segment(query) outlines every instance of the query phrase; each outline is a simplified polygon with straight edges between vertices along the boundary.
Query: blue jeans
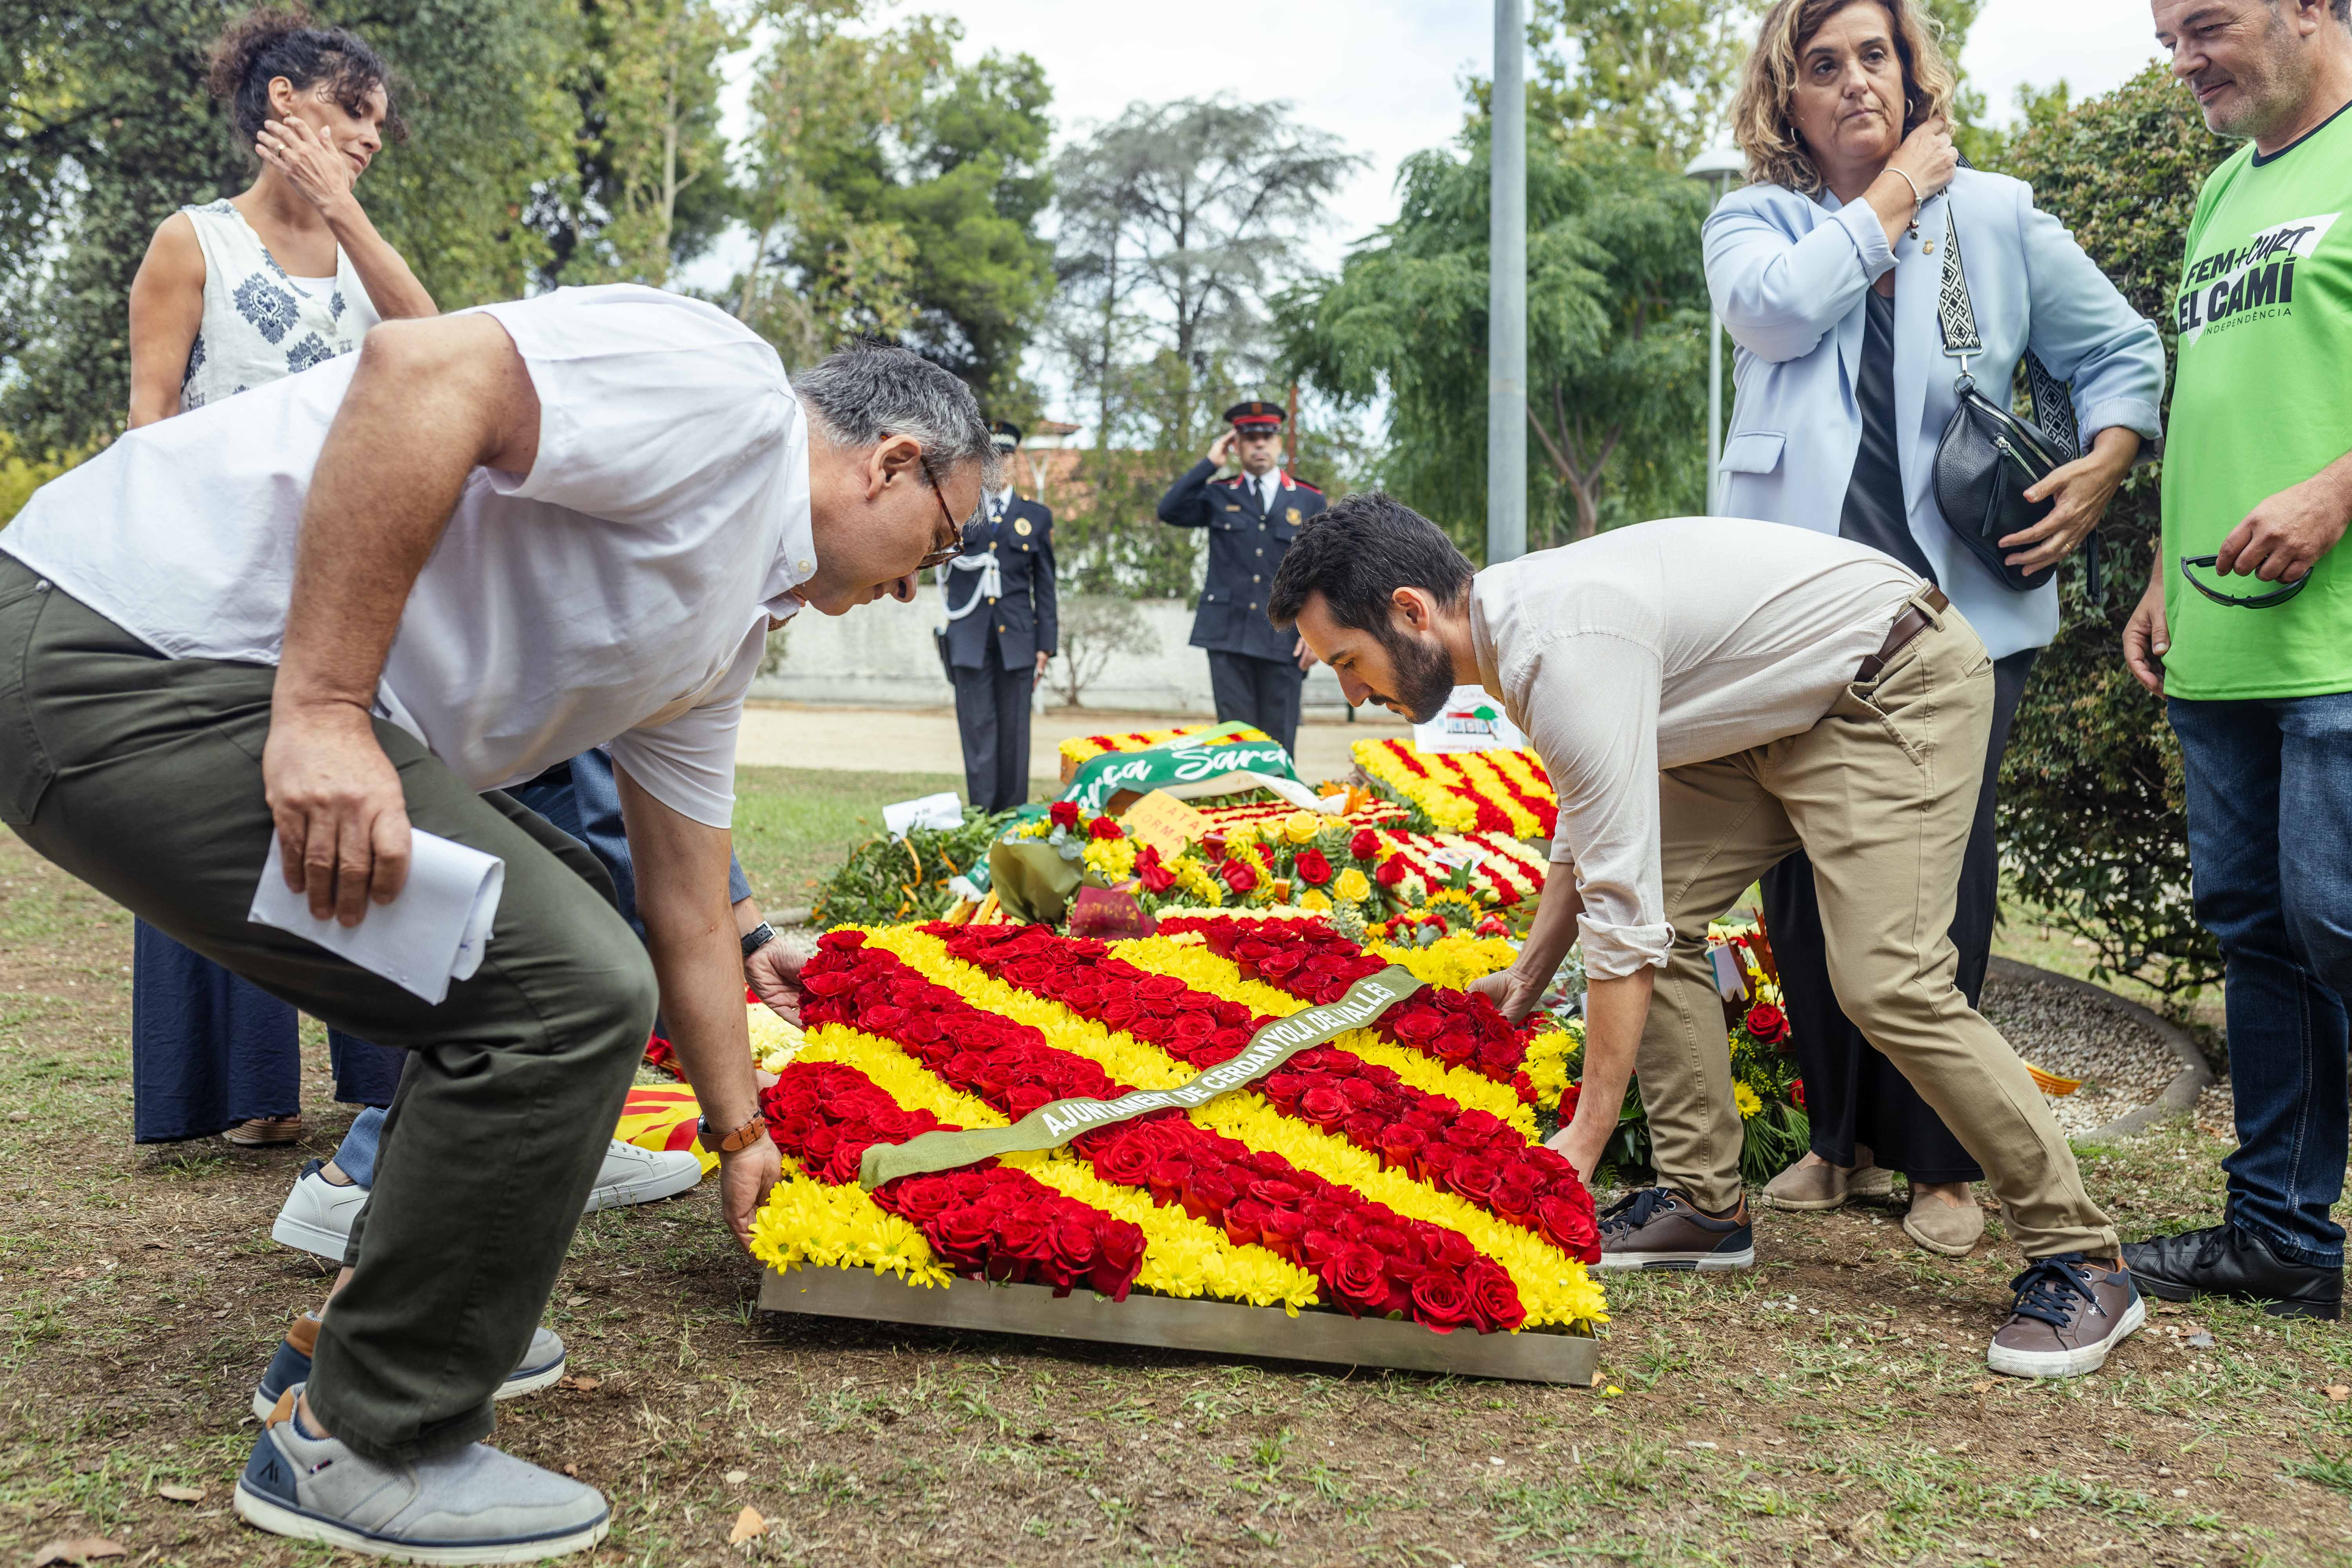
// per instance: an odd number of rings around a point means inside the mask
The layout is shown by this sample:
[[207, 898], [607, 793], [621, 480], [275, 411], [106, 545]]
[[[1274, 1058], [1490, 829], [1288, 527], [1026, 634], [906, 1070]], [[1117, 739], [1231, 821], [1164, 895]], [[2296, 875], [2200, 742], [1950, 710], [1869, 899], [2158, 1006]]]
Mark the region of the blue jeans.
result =
[[2168, 709], [2186, 762], [2188, 822], [2196, 914], [2219, 941], [2226, 961], [2226, 1016], [2239, 1147], [2225, 1162], [2230, 1221], [2261, 1237], [2285, 1258], [2313, 1266], [2341, 1267], [2345, 1233], [2329, 1214], [2342, 1191], [2347, 1151], [2347, 997], [2352, 997], [2352, 692], [2292, 699], [2221, 701], [2171, 700]]

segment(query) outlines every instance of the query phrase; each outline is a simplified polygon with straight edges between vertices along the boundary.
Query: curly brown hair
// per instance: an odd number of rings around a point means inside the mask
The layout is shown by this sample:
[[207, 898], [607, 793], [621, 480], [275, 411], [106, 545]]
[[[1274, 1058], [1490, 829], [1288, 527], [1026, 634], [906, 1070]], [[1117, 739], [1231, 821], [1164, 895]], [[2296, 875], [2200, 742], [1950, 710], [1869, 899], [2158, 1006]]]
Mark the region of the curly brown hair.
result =
[[1809, 195], [1821, 188], [1822, 177], [1794, 127], [1790, 115], [1804, 46], [1835, 16], [1856, 4], [1876, 4], [1888, 14], [1905, 84], [1905, 135], [1936, 116], [1949, 114], [1958, 81], [1940, 47], [1940, 26], [1916, 0], [1776, 0], [1761, 24], [1758, 41], [1745, 65], [1731, 111], [1733, 137], [1747, 158], [1751, 183], [1779, 184]]
[[238, 132], [250, 141], [269, 120], [268, 85], [274, 78], [284, 77], [298, 92], [323, 85], [333, 101], [354, 116], [365, 113], [370, 92], [382, 89], [387, 107], [381, 132], [387, 142], [404, 140], [408, 130], [399, 110], [394, 74], [384, 60], [359, 37], [344, 28], [320, 26], [299, 5], [289, 7], [261, 5], [232, 20], [212, 47], [207, 82], [213, 95], [226, 103]]

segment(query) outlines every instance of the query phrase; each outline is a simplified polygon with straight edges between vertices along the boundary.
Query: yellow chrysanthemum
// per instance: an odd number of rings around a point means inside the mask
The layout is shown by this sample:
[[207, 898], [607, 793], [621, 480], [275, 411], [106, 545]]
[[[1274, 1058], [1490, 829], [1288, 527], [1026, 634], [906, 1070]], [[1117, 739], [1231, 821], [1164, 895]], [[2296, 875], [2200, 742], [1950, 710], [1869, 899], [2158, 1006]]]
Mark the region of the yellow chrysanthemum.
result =
[[1743, 1120], [1753, 1118], [1762, 1110], [1762, 1102], [1757, 1092], [1745, 1082], [1736, 1082], [1733, 1087], [1735, 1102]]
[[1132, 838], [1123, 837], [1117, 839], [1089, 839], [1084, 851], [1084, 865], [1102, 877], [1107, 883], [1121, 882], [1131, 875], [1138, 854], [1137, 845]]

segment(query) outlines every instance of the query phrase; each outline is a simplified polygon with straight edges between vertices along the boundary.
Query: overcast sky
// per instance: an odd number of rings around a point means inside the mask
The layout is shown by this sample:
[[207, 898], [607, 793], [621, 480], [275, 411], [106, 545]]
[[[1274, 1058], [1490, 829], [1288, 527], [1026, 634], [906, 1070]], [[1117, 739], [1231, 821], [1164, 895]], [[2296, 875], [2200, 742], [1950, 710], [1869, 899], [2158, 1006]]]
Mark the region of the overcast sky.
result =
[[[1053, 88], [1057, 141], [1118, 112], [1129, 102], [1229, 91], [1247, 99], [1290, 99], [1301, 121], [1333, 132], [1370, 163], [1331, 206], [1332, 226], [1313, 248], [1317, 266], [1335, 266], [1345, 246], [1393, 216], [1392, 183], [1402, 159], [1421, 149], [1446, 144], [1461, 125], [1465, 77], [1491, 72], [1492, 7], [1468, 0], [1285, 0], [1224, 9], [1187, 0], [915, 0], [904, 9], [947, 13], [963, 21], [967, 58], [991, 47], [1036, 58]], [[2147, 0], [1988, 0], [1962, 58], [1973, 84], [1985, 92], [1996, 121], [2011, 117], [2018, 86], [2066, 79], [2079, 95], [2106, 90], [2126, 79], [2156, 55]], [[749, 237], [738, 237], [688, 271], [689, 283], [719, 285], [743, 261]], [[735, 59], [739, 79], [753, 58], [749, 51]]]

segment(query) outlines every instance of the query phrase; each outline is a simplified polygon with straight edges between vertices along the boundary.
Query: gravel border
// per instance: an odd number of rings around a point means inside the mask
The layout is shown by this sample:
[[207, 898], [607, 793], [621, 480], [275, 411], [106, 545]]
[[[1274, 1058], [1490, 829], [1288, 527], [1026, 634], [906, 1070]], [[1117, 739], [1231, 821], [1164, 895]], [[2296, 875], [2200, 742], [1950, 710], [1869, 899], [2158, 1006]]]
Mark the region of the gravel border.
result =
[[1996, 955], [1990, 959], [1990, 973], [2009, 981], [2054, 985], [2086, 993], [2120, 1010], [2168, 1047], [2182, 1066], [2156, 1101], [2069, 1139], [2074, 1142], [2104, 1142], [2129, 1136], [2168, 1116], [2191, 1109], [2216, 1079], [2201, 1052], [2183, 1031], [2149, 1008], [2089, 982]]

